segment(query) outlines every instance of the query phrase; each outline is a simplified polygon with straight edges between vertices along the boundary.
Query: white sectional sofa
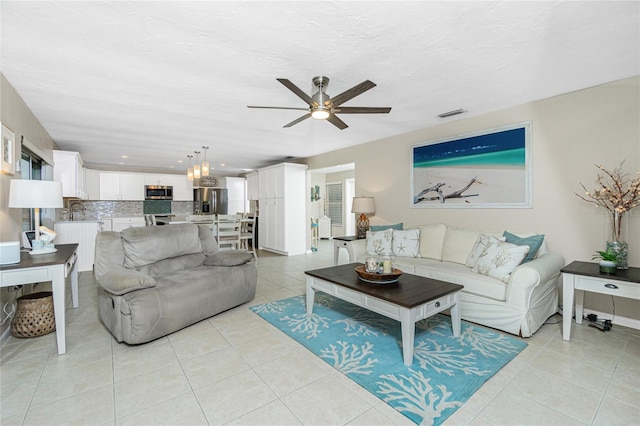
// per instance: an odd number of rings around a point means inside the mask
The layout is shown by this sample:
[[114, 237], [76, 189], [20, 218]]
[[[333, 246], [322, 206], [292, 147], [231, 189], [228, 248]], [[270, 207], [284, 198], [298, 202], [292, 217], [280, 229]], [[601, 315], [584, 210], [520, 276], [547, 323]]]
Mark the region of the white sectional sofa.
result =
[[[419, 237], [416, 232], [406, 232], [394, 230], [394, 266], [405, 272], [449, 282], [464, 285], [461, 300], [461, 314], [463, 319], [524, 337], [529, 337], [540, 328], [545, 321], [558, 310], [558, 281], [565, 261], [560, 254], [549, 252], [544, 240], [532, 260], [520, 264], [509, 274], [500, 279], [483, 274], [482, 267], [472, 268], [475, 259], [468, 258], [480, 235], [501, 237], [503, 233], [477, 231], [451, 227], [444, 224], [435, 224], [412, 227], [419, 230]], [[367, 254], [367, 244], [370, 252], [375, 251], [371, 240], [358, 240], [346, 243], [351, 261], [363, 261]], [[404, 243], [412, 244], [410, 240], [418, 238], [419, 253], [403, 253]], [[528, 237], [535, 234], [511, 232], [519, 237]], [[395, 240], [405, 238], [404, 242]], [[524, 251], [529, 252], [528, 246]]]

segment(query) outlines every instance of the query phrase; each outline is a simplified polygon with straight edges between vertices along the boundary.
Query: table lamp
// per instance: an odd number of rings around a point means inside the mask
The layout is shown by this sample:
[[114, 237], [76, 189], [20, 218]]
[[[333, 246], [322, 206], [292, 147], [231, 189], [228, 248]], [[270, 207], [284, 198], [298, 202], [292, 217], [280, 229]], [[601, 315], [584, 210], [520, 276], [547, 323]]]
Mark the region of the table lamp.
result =
[[[8, 206], [11, 208], [33, 208], [35, 211], [35, 241], [41, 241], [40, 230], [40, 208], [63, 208], [62, 187], [61, 182], [21, 179], [12, 179], [10, 183], [9, 199]], [[56, 248], [43, 248], [43, 243], [32, 244], [33, 250], [29, 253], [33, 255], [49, 253], [56, 251]]]
[[354, 197], [352, 205], [352, 213], [360, 214], [356, 224], [358, 238], [366, 238], [366, 231], [369, 230], [369, 220], [366, 215], [375, 213], [374, 197]]

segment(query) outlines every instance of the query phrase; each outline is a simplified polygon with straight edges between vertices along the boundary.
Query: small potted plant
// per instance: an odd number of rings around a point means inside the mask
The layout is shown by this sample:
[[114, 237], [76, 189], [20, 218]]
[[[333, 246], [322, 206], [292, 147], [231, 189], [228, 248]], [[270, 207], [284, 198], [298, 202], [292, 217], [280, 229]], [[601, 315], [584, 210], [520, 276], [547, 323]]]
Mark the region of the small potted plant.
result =
[[600, 259], [599, 268], [601, 273], [610, 274], [615, 274], [617, 270], [617, 254], [608, 247], [606, 251], [596, 251], [596, 255], [592, 256], [592, 260], [596, 259]]

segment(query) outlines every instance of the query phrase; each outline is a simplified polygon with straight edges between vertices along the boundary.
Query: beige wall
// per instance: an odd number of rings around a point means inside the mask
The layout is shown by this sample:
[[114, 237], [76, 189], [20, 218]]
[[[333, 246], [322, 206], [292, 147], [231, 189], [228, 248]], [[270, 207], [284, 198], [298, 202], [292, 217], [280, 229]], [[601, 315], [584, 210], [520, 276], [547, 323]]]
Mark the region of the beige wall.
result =
[[[598, 162], [611, 169], [626, 159], [625, 169], [632, 174], [640, 169], [640, 76], [474, 117], [461, 119], [429, 128], [309, 158], [307, 162], [310, 170], [348, 162], [355, 162], [356, 195], [375, 196], [376, 212], [371, 224], [403, 222], [412, 225], [443, 222], [454, 226], [491, 231], [530, 231], [544, 233], [550, 248], [561, 253], [567, 262], [574, 260], [590, 261], [595, 249], [605, 249], [607, 216], [602, 211], [574, 197], [573, 192], [581, 192], [579, 182], [592, 189], [598, 171], [593, 164]], [[527, 121], [531, 121], [533, 169], [533, 209], [410, 209], [410, 166], [412, 145]], [[629, 264], [640, 267], [640, 207], [627, 216], [629, 251]], [[640, 302], [615, 298], [616, 315], [640, 320]], [[610, 297], [587, 294], [585, 303], [589, 309], [612, 313], [612, 301]]]
[[[16, 147], [16, 163], [20, 158], [20, 141], [22, 135], [44, 152], [51, 156], [51, 151], [55, 145], [53, 140], [4, 76], [0, 73], [0, 121], [8, 127], [15, 133]], [[10, 180], [14, 178], [20, 178], [19, 173], [13, 176], [0, 174], [0, 242], [20, 241], [21, 223], [21, 209], [8, 209], [8, 203]], [[12, 299], [4, 287], [0, 292], [0, 305], [4, 306], [5, 302]], [[0, 327], [0, 335], [7, 335], [10, 324], [9, 320]], [[0, 313], [1, 320], [5, 319], [4, 313]]]
[[[53, 140], [5, 77], [0, 72], [0, 121], [8, 127], [15, 133], [16, 147], [16, 162], [20, 161], [20, 141], [22, 135], [43, 151], [51, 155], [51, 151], [56, 146]], [[9, 183], [12, 178], [20, 178], [19, 173], [13, 176], [1, 174], [0, 179], [0, 242], [19, 240], [21, 229], [21, 211], [17, 209], [8, 209]]]

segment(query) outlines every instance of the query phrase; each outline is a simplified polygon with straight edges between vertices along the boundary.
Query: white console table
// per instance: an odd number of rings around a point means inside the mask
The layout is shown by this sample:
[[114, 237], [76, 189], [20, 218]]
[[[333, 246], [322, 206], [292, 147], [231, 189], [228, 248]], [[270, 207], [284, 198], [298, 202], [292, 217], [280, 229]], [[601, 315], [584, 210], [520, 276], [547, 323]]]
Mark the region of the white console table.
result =
[[19, 263], [0, 266], [0, 286], [5, 287], [51, 281], [55, 320], [58, 354], [66, 353], [65, 318], [65, 280], [69, 275], [71, 279], [72, 303], [74, 308], [78, 307], [77, 244], [56, 244], [57, 251], [53, 253], [32, 256], [27, 252], [21, 252], [21, 258]]
[[581, 325], [583, 317], [583, 304], [585, 291], [640, 300], [640, 268], [631, 268], [624, 270], [618, 270], [616, 274], [601, 274], [597, 263], [575, 261], [561, 269], [563, 280], [563, 340], [570, 341], [571, 321], [573, 316], [574, 300], [575, 295], [575, 309], [576, 323]]

